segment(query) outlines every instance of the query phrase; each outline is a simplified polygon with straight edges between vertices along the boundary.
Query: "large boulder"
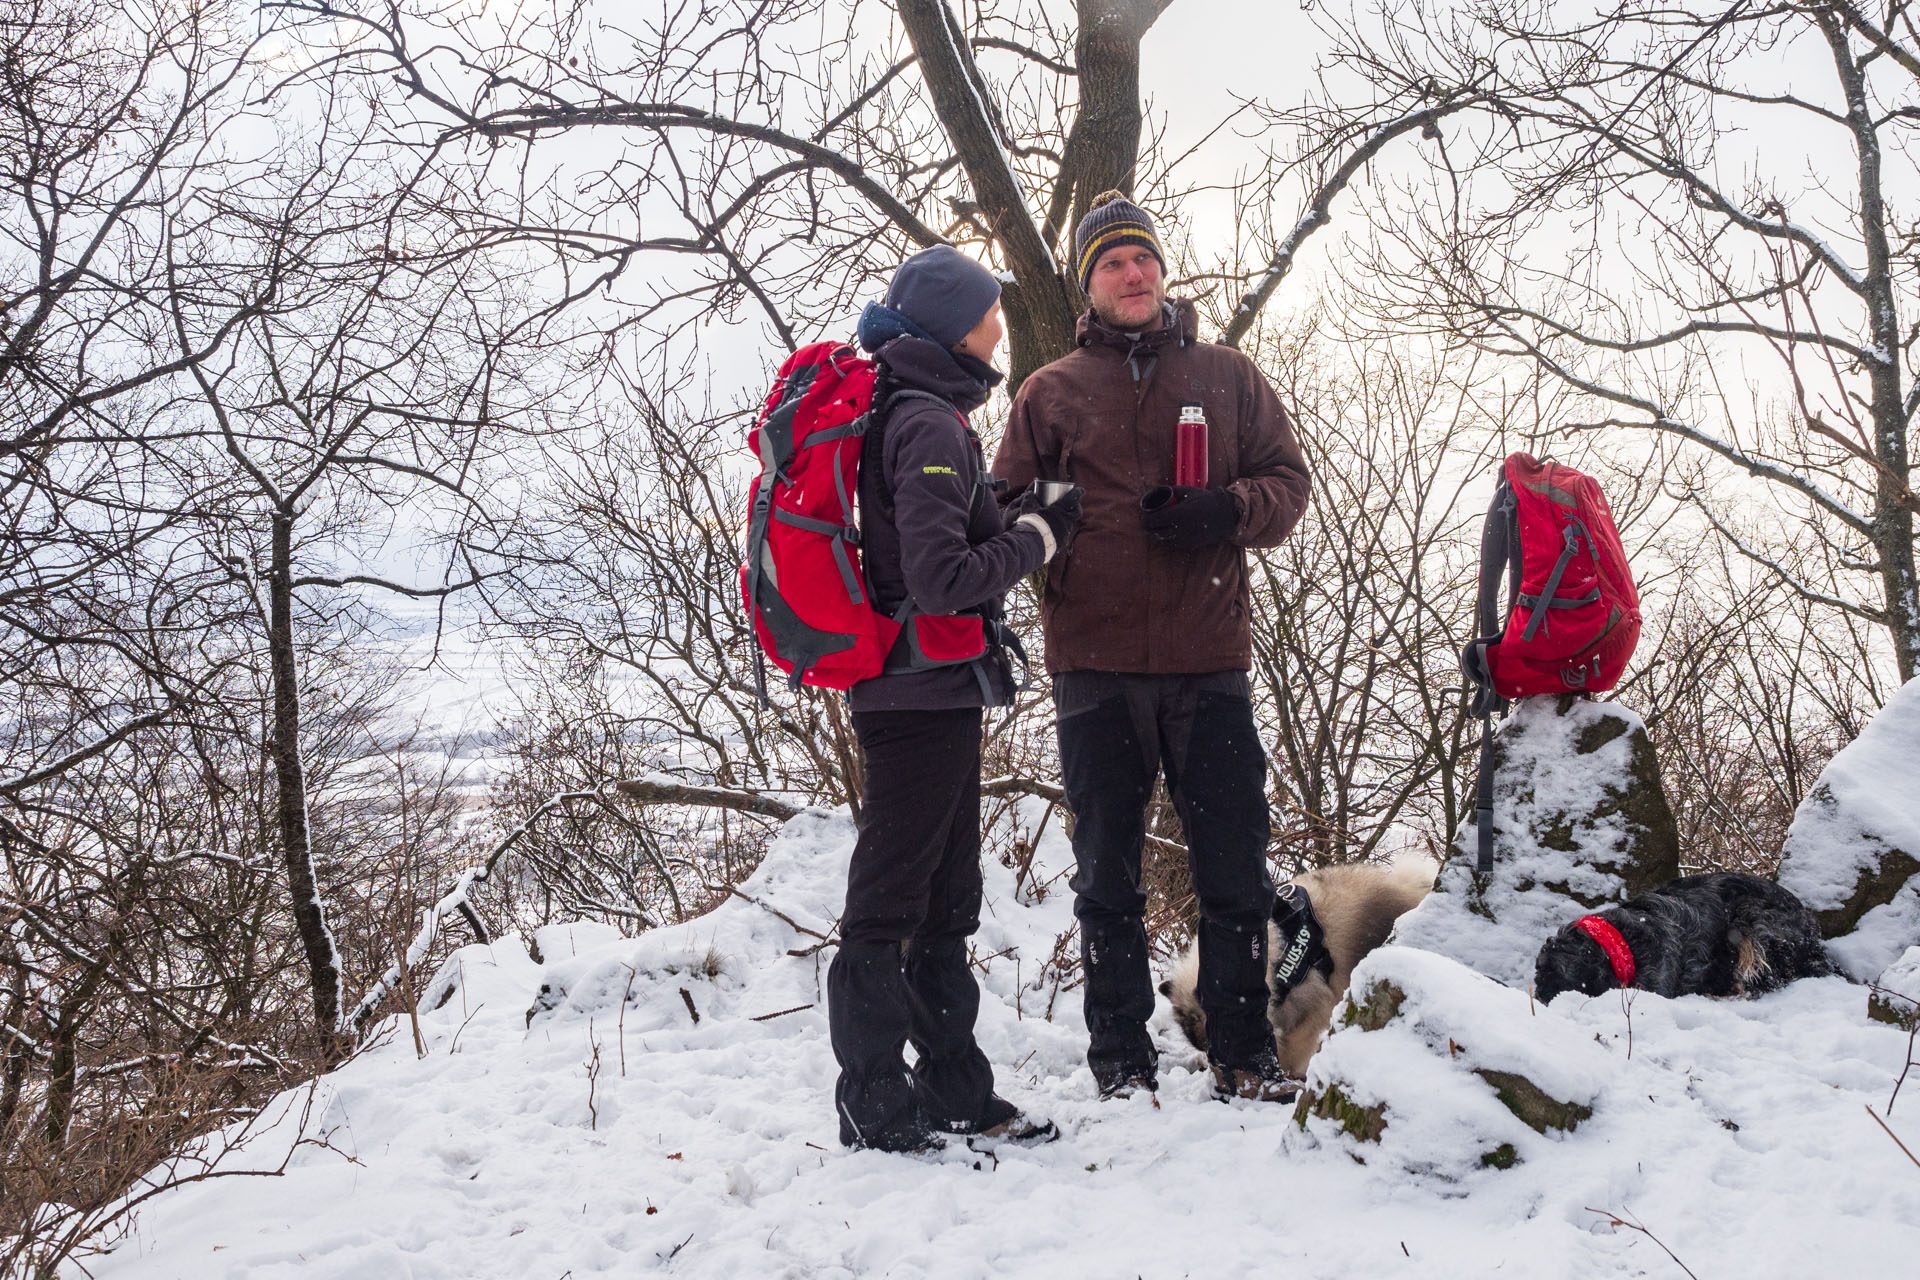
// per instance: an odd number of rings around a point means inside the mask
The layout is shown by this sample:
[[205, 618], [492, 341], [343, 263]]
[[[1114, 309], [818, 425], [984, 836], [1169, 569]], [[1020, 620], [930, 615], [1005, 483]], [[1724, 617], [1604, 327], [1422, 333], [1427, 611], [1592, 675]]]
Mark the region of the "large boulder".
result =
[[1535, 954], [1547, 937], [1582, 914], [1663, 885], [1679, 875], [1679, 840], [1650, 741], [1638, 715], [1616, 704], [1563, 695], [1521, 699], [1494, 735], [1494, 860], [1490, 874], [1476, 873], [1478, 831], [1471, 816], [1460, 828], [1431, 895], [1398, 923], [1393, 941], [1451, 957], [1501, 982], [1524, 987], [1531, 981]]
[[1920, 939], [1920, 787], [1915, 763], [1920, 760], [1920, 679], [1900, 688], [1853, 742], [1836, 754], [1798, 809], [1785, 841], [1778, 879], [1814, 912], [1837, 963], [1856, 981], [1871, 980]]
[[1528, 998], [1441, 956], [1389, 945], [1374, 952], [1356, 969], [1348, 1001], [1326, 1043], [1309, 1066], [1289, 1143], [1333, 1144], [1363, 1163], [1382, 1163], [1407, 1174], [1456, 1182], [1529, 1160], [1590, 1118], [1616, 1063], [1588, 1032], [1562, 1019], [1537, 1015]]

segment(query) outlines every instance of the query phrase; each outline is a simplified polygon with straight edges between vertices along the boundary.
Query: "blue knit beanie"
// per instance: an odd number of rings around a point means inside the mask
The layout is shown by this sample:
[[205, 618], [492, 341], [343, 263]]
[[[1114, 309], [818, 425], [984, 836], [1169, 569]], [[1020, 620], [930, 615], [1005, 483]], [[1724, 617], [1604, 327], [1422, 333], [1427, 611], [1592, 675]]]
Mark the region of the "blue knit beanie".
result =
[[945, 244], [924, 249], [905, 260], [894, 274], [883, 305], [908, 319], [942, 347], [952, 347], [975, 328], [1001, 296], [1001, 284], [990, 270]]
[[1095, 197], [1089, 211], [1078, 225], [1074, 239], [1074, 265], [1082, 291], [1086, 293], [1094, 265], [1102, 253], [1111, 248], [1128, 244], [1140, 245], [1148, 249], [1160, 264], [1162, 275], [1166, 270], [1166, 264], [1151, 217], [1117, 190], [1105, 192]]

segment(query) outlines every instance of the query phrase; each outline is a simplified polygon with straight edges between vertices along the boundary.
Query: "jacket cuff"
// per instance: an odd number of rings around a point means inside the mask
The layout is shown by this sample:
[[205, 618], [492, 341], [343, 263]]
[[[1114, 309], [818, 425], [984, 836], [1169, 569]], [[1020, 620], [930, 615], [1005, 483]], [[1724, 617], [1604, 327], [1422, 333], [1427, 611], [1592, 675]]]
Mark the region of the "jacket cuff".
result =
[[1057, 545], [1047, 521], [1037, 514], [1030, 513], [1020, 517], [1015, 523], [1015, 527], [1026, 526], [1037, 532], [1042, 539], [1044, 548], [1043, 564], [1051, 561], [1056, 553]]
[[1235, 520], [1233, 530], [1227, 540], [1237, 545], [1246, 546], [1245, 540], [1251, 532], [1249, 527], [1251, 506], [1244, 479], [1227, 487], [1224, 491], [1233, 501], [1235, 513]]

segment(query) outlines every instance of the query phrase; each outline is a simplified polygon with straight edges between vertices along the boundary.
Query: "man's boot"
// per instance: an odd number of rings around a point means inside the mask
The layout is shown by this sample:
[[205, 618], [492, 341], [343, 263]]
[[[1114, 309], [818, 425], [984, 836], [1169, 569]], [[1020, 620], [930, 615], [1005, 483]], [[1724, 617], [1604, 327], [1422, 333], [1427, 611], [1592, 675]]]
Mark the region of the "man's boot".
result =
[[1287, 1075], [1273, 1046], [1269, 1043], [1262, 1054], [1256, 1054], [1253, 1060], [1241, 1067], [1210, 1060], [1215, 1100], [1226, 1101], [1236, 1098], [1291, 1104], [1296, 1098], [1303, 1082]]

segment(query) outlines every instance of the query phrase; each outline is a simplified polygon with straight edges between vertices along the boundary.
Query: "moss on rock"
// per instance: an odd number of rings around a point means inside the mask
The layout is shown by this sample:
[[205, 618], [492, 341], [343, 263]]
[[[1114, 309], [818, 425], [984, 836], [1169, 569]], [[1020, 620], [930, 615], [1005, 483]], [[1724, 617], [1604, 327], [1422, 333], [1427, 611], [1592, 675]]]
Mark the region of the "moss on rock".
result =
[[1592, 1116], [1592, 1108], [1580, 1104], [1560, 1101], [1552, 1097], [1523, 1075], [1480, 1067], [1475, 1073], [1493, 1087], [1502, 1104], [1517, 1117], [1536, 1131], [1544, 1134], [1549, 1130], [1570, 1131]]
[[1356, 1026], [1365, 1031], [1379, 1031], [1401, 1013], [1406, 999], [1405, 992], [1393, 983], [1384, 981], [1372, 984], [1358, 999], [1350, 997], [1342, 1020], [1344, 1026]]
[[1360, 1141], [1377, 1143], [1387, 1128], [1385, 1103], [1363, 1106], [1353, 1101], [1337, 1085], [1329, 1084], [1319, 1094], [1303, 1094], [1295, 1115], [1296, 1122], [1304, 1129], [1309, 1115], [1334, 1121], [1342, 1131]]
[[[1920, 871], [1920, 861], [1906, 851], [1881, 843], [1884, 850], [1874, 864], [1861, 871], [1847, 900], [1840, 907], [1813, 912], [1824, 938], [1835, 939], [1852, 932], [1868, 912], [1893, 900]], [[1832, 802], [1831, 791], [1827, 799]]]
[[1869, 988], [1867, 1012], [1870, 1019], [1894, 1025], [1902, 1029], [1911, 1030], [1920, 1022], [1920, 1003], [1894, 992], [1877, 987]]
[[1503, 1143], [1493, 1150], [1482, 1154], [1480, 1160], [1481, 1166], [1504, 1170], [1511, 1168], [1519, 1162], [1518, 1154], [1512, 1143]]

